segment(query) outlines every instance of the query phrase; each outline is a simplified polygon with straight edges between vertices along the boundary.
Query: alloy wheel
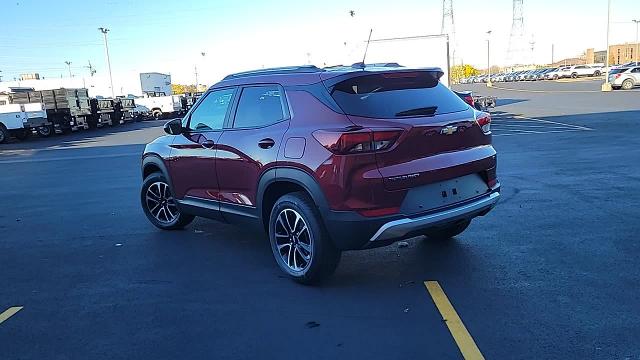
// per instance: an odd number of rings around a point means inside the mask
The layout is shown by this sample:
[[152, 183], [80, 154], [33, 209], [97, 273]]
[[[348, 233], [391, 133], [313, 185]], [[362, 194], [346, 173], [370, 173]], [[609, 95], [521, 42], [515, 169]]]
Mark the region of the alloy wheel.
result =
[[170, 190], [168, 184], [161, 182], [154, 182], [147, 188], [146, 195], [146, 204], [150, 214], [158, 221], [163, 224], [170, 224], [176, 221], [180, 214]]
[[274, 233], [276, 249], [282, 260], [291, 271], [300, 272], [305, 270], [310, 266], [313, 253], [312, 246], [313, 242], [313, 238], [305, 220], [298, 212], [289, 208], [281, 211], [277, 216]]

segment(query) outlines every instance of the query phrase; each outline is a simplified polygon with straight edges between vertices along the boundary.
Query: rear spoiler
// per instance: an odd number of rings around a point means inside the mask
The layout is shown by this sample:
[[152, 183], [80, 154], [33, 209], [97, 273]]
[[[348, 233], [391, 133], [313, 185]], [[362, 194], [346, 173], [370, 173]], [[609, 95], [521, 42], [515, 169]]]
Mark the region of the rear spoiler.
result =
[[440, 81], [444, 73], [442, 69], [438, 67], [431, 68], [365, 68], [361, 71], [354, 71], [345, 73], [332, 77], [321, 80], [331, 94], [331, 89], [337, 84], [348, 79], [369, 75], [384, 74], [388, 74], [392, 76], [396, 74], [401, 77], [403, 73], [414, 73], [419, 72], [432, 74], [435, 80]]

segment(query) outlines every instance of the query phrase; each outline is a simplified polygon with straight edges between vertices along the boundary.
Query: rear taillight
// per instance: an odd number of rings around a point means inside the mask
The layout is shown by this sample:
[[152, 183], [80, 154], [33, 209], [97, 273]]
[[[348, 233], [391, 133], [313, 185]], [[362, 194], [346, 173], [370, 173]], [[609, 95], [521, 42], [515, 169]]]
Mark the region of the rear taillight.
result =
[[380, 130], [362, 129], [362, 130], [346, 132], [320, 130], [313, 133], [314, 138], [323, 146], [333, 153], [342, 155], [363, 153], [387, 150], [393, 146], [402, 133], [402, 130]]
[[615, 74], [614, 77], [616, 79], [620, 78], [621, 76], [621, 74]]
[[490, 128], [491, 122], [491, 117], [489, 113], [483, 112], [477, 112], [476, 115], [476, 121], [477, 123], [485, 134], [489, 134], [491, 132]]
[[472, 107], [475, 107], [474, 100], [472, 96], [471, 95], [467, 95], [463, 97], [463, 100]]

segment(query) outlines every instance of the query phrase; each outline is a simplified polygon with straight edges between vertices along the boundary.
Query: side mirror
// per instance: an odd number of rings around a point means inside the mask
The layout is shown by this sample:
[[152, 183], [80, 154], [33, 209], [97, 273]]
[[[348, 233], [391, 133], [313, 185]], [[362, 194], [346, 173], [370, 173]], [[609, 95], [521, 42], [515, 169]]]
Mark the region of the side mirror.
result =
[[173, 119], [165, 124], [164, 126], [164, 130], [167, 134], [172, 135], [178, 135], [182, 133], [183, 132], [182, 123], [182, 119]]

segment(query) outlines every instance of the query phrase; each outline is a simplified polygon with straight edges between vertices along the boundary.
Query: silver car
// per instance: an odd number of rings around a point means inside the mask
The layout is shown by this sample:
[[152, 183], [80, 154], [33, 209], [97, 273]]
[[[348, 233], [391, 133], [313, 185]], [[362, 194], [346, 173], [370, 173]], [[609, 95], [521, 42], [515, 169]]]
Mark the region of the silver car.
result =
[[618, 68], [612, 69], [609, 73], [609, 81], [611, 84], [613, 89], [620, 89], [629, 90], [636, 86], [640, 86], [640, 67], [627, 67], [623, 68]]

